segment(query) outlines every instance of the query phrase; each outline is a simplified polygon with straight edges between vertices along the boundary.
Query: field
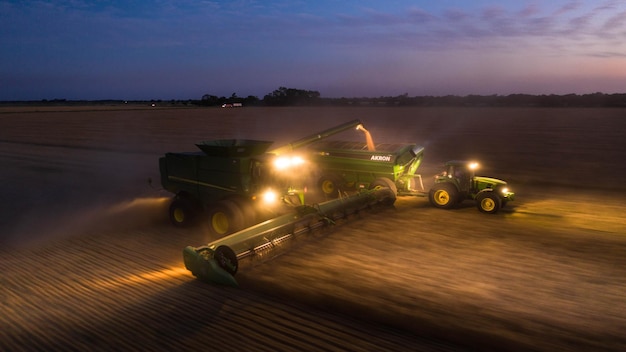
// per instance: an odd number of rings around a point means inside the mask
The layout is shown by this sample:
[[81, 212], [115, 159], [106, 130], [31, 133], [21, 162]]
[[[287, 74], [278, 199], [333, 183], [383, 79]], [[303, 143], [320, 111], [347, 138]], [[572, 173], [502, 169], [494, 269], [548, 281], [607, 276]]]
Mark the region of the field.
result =
[[[0, 108], [0, 269], [0, 350], [65, 349], [109, 350], [114, 349], [333, 350], [389, 350], [456, 351], [465, 350], [626, 351], [626, 228], [624, 195], [626, 191], [626, 120], [623, 109], [457, 108], [260, 108], [214, 109], [145, 107], [132, 109], [114, 106], [105, 108]], [[377, 142], [406, 142], [424, 145], [426, 152], [421, 171], [427, 189], [447, 159], [473, 159], [482, 163], [480, 174], [508, 180], [517, 198], [497, 215], [480, 214], [470, 202], [450, 211], [431, 208], [426, 198], [399, 198], [392, 208], [362, 213], [318, 235], [307, 237], [273, 259], [245, 267], [237, 276], [241, 288], [214, 286], [197, 281], [182, 265], [182, 248], [212, 241], [203, 225], [189, 229], [174, 228], [167, 219], [169, 194], [159, 186], [158, 157], [169, 151], [194, 151], [194, 143], [209, 139], [236, 138], [271, 140], [277, 146], [355, 118], [362, 120]], [[361, 136], [345, 132], [340, 137], [357, 141]]]

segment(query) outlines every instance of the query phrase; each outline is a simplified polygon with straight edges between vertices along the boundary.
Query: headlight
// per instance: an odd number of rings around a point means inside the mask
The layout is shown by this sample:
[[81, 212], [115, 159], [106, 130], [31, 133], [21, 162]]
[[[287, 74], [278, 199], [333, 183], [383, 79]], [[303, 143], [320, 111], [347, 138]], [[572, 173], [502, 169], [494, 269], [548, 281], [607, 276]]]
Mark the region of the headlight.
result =
[[473, 162], [469, 164], [469, 169], [474, 170], [476, 170], [479, 166], [480, 165], [476, 162]]
[[277, 199], [278, 201], [278, 197], [277, 193], [272, 190], [266, 190], [262, 195], [262, 201], [267, 204], [271, 204], [276, 203]]
[[282, 170], [293, 167], [298, 166], [304, 163], [304, 159], [299, 156], [286, 156], [284, 157], [279, 157], [274, 160], [274, 167], [278, 170]]
[[507, 194], [509, 191], [509, 189], [505, 187], [504, 187], [500, 189], [503, 194]]

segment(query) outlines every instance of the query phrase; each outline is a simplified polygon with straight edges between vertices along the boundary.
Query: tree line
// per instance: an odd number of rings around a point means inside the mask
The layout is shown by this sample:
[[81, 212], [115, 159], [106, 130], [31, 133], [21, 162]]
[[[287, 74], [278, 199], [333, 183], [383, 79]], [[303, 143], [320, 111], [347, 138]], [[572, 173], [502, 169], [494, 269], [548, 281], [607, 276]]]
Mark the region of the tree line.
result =
[[[144, 104], [155, 106], [236, 106], [240, 104], [245, 107], [256, 106], [403, 106], [430, 107], [626, 107], [626, 93], [607, 94], [598, 92], [589, 94], [543, 95], [518, 94], [500, 95], [473, 95], [459, 96], [455, 95], [435, 96], [410, 96], [406, 93], [396, 96], [337, 98], [324, 98], [319, 91], [280, 87], [261, 99], [255, 96], [240, 97], [234, 92], [229, 97], [206, 94], [199, 99], [175, 100], [123, 101], [123, 103]], [[76, 105], [119, 104], [120, 100], [105, 100], [91, 101], [85, 100], [75, 101], [63, 99], [56, 99], [48, 100], [44, 99], [39, 101], [1, 101], [0, 105]]]
[[626, 93], [620, 94], [607, 94], [598, 92], [589, 94], [543, 95], [520, 94], [498, 95], [475, 95], [459, 96], [455, 95], [437, 96], [418, 96], [410, 97], [407, 93], [396, 96], [392, 96], [349, 98], [325, 98], [317, 91], [281, 87], [266, 95], [262, 99], [252, 96], [241, 98], [234, 93], [229, 98], [204, 95], [198, 105], [211, 106], [219, 106], [230, 103], [237, 102], [241, 103], [245, 106], [407, 106], [436, 107], [440, 106], [461, 107], [626, 107]]

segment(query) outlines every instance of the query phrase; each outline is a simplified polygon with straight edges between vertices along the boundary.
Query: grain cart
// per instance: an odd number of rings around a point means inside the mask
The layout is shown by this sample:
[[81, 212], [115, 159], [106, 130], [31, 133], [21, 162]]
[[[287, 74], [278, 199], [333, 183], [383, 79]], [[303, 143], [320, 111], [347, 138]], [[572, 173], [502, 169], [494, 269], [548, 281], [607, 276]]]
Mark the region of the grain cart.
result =
[[260, 204], [271, 189], [281, 195], [286, 193], [287, 182], [281, 173], [274, 171], [272, 163], [280, 156], [352, 128], [360, 129], [362, 126], [360, 120], [354, 120], [329, 129], [315, 133], [278, 148], [267, 151], [273, 142], [241, 139], [231, 139], [206, 141], [196, 145], [201, 151], [169, 153], [159, 159], [161, 182], [164, 189], [174, 194], [169, 210], [170, 221], [177, 226], [188, 225], [201, 214], [207, 214], [210, 231], [216, 235], [224, 235], [251, 225], [265, 217], [278, 215], [265, 204]]
[[510, 192], [505, 181], [493, 178], [474, 175], [478, 164], [473, 162], [452, 160], [446, 163], [446, 170], [441, 174], [436, 177], [434, 185], [429, 192], [429, 200], [432, 205], [438, 208], [449, 209], [462, 202], [468, 199], [475, 201], [478, 209], [482, 212], [494, 214], [509, 201], [514, 199], [514, 193]]
[[324, 141], [311, 146], [313, 163], [320, 169], [321, 174], [317, 185], [321, 192], [329, 198], [335, 198], [346, 192], [372, 188], [379, 185], [389, 187], [400, 196], [405, 195], [425, 195], [421, 178], [416, 172], [423, 159], [424, 148], [413, 144], [392, 144], [388, 143], [372, 144], [366, 147], [360, 142]]

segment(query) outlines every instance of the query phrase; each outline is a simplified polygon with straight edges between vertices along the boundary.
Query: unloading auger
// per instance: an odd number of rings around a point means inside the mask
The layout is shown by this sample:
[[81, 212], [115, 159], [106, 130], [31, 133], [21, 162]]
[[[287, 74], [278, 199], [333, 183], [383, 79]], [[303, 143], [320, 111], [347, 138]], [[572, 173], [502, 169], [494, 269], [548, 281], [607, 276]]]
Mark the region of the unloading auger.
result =
[[244, 258], [262, 254], [279, 246], [288, 240], [318, 228], [333, 224], [337, 220], [371, 207], [378, 205], [391, 205], [395, 202], [396, 194], [388, 187], [378, 186], [369, 190], [364, 190], [359, 193], [313, 205], [303, 205], [295, 208], [293, 212], [266, 221], [227, 236], [200, 247], [186, 247], [183, 251], [183, 256], [186, 269], [199, 279], [206, 282], [234, 286], [239, 286], [234, 277], [239, 268], [239, 261]]

